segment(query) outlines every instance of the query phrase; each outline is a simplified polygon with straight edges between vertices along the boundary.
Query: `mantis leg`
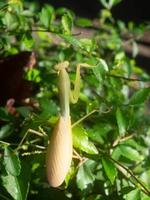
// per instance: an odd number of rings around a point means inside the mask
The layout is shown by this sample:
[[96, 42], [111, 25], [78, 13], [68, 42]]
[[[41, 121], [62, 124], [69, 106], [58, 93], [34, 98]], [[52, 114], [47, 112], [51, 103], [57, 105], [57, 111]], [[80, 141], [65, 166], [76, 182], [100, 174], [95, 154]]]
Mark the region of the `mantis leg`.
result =
[[81, 67], [89, 68], [92, 66], [85, 63], [81, 63], [77, 65], [76, 72], [76, 76], [75, 80], [74, 87], [73, 91], [70, 92], [70, 97], [71, 103], [76, 103], [78, 101], [80, 93], [80, 89], [81, 79], [80, 71]]

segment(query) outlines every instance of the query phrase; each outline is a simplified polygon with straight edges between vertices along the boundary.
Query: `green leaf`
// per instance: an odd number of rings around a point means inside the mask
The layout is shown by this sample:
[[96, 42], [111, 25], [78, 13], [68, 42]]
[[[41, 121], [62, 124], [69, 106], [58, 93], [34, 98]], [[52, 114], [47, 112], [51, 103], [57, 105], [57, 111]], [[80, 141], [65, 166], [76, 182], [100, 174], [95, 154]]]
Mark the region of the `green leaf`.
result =
[[42, 9], [42, 10], [40, 14], [40, 21], [43, 26], [48, 29], [49, 29], [51, 24], [55, 18], [54, 9], [53, 7], [49, 5], [45, 5]]
[[24, 118], [28, 117], [31, 112], [30, 108], [25, 106], [20, 106], [22, 107], [18, 107], [16, 108], [17, 112], [19, 112]]
[[146, 193], [141, 192], [141, 200], [150, 200], [150, 199], [149, 195], [144, 194]]
[[[150, 169], [146, 170], [146, 166], [145, 169], [143, 173], [141, 174], [140, 179], [147, 187], [150, 187], [150, 178], [149, 180], [150, 174]], [[149, 168], [149, 165], [148, 166]]]
[[78, 40], [72, 36], [71, 35], [67, 35], [59, 34], [59, 36], [71, 45], [72, 45], [77, 48], [82, 48], [82, 46], [79, 40]]
[[111, 160], [104, 158], [102, 158], [102, 162], [105, 172], [107, 176], [111, 182], [113, 184], [117, 175], [117, 170], [114, 164]]
[[7, 137], [12, 133], [13, 129], [11, 124], [7, 124], [3, 126], [0, 128], [0, 139], [2, 139], [6, 137]]
[[134, 189], [136, 190], [133, 190], [126, 195], [125, 196], [125, 200], [141, 200], [141, 196], [140, 191], [139, 189]]
[[114, 6], [122, 1], [123, 0], [109, 0], [110, 7]]
[[116, 118], [118, 126], [120, 136], [124, 136], [126, 132], [126, 122], [123, 114], [120, 109], [121, 108], [117, 108], [116, 114]]
[[22, 49], [30, 51], [33, 49], [34, 41], [33, 37], [32, 37], [31, 33], [30, 33], [26, 32], [28, 33], [23, 34], [20, 42], [22, 47]]
[[107, 123], [98, 123], [100, 124], [96, 124], [89, 132], [88, 130], [88, 136], [93, 140], [101, 144], [105, 143], [104, 142], [104, 139], [107, 139], [107, 136], [108, 134], [112, 129], [111, 125]]
[[38, 69], [30, 68], [32, 69], [28, 69], [26, 73], [26, 76], [27, 80], [36, 82], [37, 83], [41, 81], [40, 72]]
[[18, 176], [20, 173], [21, 167], [19, 157], [13, 152], [11, 148], [7, 146], [6, 148], [5, 146], [4, 155], [4, 165], [6, 170], [8, 174], [10, 174], [14, 176]]
[[109, 2], [108, 2], [105, 0], [100, 0], [101, 4], [106, 8], [109, 9]]
[[87, 38], [83, 38], [81, 39], [80, 40], [80, 41], [82, 48], [88, 52], [94, 51], [95, 47], [95, 43], [94, 40], [92, 40]]
[[139, 154], [139, 152], [135, 149], [134, 149], [129, 146], [124, 145], [120, 145], [119, 148], [121, 152], [122, 155], [127, 158], [134, 161], [139, 161], [143, 160], [143, 156]]
[[89, 184], [93, 184], [93, 183], [95, 179], [95, 177], [93, 173], [92, 172], [95, 165], [95, 162], [91, 160], [86, 161], [83, 165], [81, 165], [78, 171], [76, 179], [77, 185], [80, 190], [86, 189], [87, 188]]
[[39, 99], [40, 107], [41, 111], [42, 111], [40, 115], [39, 116], [42, 120], [42, 118], [46, 119], [52, 116], [57, 114], [58, 113], [58, 109], [54, 101], [50, 100], [47, 98], [41, 98]]
[[11, 117], [7, 110], [5, 108], [1, 107], [0, 108], [0, 119], [4, 121], [10, 121]]
[[1, 177], [3, 186], [4, 186], [8, 193], [12, 196], [14, 200], [26, 200], [27, 198], [28, 191], [29, 189], [29, 184], [30, 170], [29, 165], [24, 163], [23, 165], [22, 163], [22, 170], [20, 175], [18, 176], [13, 176], [10, 174], [6, 175], [2, 175]]
[[92, 142], [89, 141], [88, 136], [85, 130], [82, 126], [75, 126], [72, 131], [73, 133], [73, 143], [74, 147], [79, 149], [89, 154], [97, 154], [98, 152], [95, 146]]
[[132, 105], [140, 104], [144, 103], [149, 96], [150, 94], [150, 88], [143, 88], [133, 94], [131, 98], [130, 99], [129, 103]]
[[97, 79], [100, 83], [103, 82], [105, 75], [105, 74], [108, 70], [108, 66], [106, 62], [102, 59], [99, 59], [99, 61], [97, 65], [92, 68], [93, 72]]
[[61, 21], [64, 32], [65, 33], [69, 35], [71, 34], [71, 30], [73, 25], [73, 22], [71, 14], [69, 12], [65, 14], [64, 14], [61, 19]]
[[92, 21], [86, 18], [77, 18], [76, 23], [77, 26], [84, 27], [91, 27], [92, 25]]
[[135, 58], [137, 56], [139, 51], [137, 43], [134, 41], [132, 43], [132, 56]]
[[104, 7], [110, 10], [111, 8], [122, 1], [123, 0], [100, 0], [100, 1]]
[[18, 19], [15, 15], [11, 14], [8, 12], [5, 14], [5, 18], [4, 16], [3, 21], [9, 31], [13, 31], [14, 30], [19, 26]]

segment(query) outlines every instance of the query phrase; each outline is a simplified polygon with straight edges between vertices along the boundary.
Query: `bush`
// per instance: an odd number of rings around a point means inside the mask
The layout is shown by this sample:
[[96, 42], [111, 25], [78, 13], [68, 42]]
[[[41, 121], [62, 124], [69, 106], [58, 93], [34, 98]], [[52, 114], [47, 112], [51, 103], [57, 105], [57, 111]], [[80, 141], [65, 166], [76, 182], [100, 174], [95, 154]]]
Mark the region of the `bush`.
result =
[[[104, 7], [100, 14], [96, 27], [92, 20], [76, 17], [73, 12], [64, 8], [55, 9], [49, 5], [45, 5], [41, 10], [35, 3], [24, 3], [20, 0], [10, 0], [8, 4], [0, 3], [0, 33], [1, 55], [13, 55], [22, 51], [35, 51], [37, 55], [37, 60], [36, 68], [29, 68], [25, 73], [25, 78], [33, 82], [38, 89], [35, 90], [32, 100], [34, 105], [19, 105], [16, 107], [17, 115], [13, 115], [9, 113], [6, 107], [0, 107], [0, 114], [1, 123], [0, 134], [0, 169], [1, 173], [0, 184], [1, 188], [0, 199], [7, 199], [23, 200], [28, 199], [69, 199], [96, 200], [105, 199], [146, 200], [150, 199], [150, 167], [149, 154], [150, 128], [149, 107], [148, 100], [150, 92], [149, 82], [150, 78], [148, 74], [138, 67], [134, 58], [138, 52], [136, 38], [141, 37], [148, 27], [144, 24], [137, 26], [132, 22], [125, 24], [121, 21], [116, 21], [111, 14], [111, 8], [120, 1], [109, 1], [100, 0]], [[45, 153], [48, 145], [48, 141], [59, 115], [59, 106], [57, 82], [57, 73], [54, 68], [55, 64], [67, 60], [70, 64], [68, 71], [71, 82], [74, 85], [75, 77], [76, 65], [80, 63], [86, 63], [92, 66], [91, 69], [81, 69], [81, 89], [79, 101], [75, 104], [71, 106], [71, 117], [73, 126], [73, 143], [75, 154], [68, 174], [63, 185], [58, 188], [51, 188], [48, 184], [45, 171]], [[127, 42], [131, 43], [133, 48], [133, 57], [127, 56], [124, 47]], [[131, 37], [128, 41], [124, 42], [122, 36], [130, 33]], [[81, 31], [90, 31], [90, 36], [85, 38]], [[72, 27], [77, 26], [76, 32]]]

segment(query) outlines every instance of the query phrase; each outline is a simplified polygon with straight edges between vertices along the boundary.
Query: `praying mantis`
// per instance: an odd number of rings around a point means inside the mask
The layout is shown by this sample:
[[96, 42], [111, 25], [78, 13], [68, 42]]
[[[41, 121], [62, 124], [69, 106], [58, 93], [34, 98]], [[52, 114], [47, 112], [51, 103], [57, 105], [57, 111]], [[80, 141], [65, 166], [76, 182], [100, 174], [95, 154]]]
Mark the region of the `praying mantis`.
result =
[[70, 82], [69, 76], [66, 69], [67, 69], [69, 65], [69, 61], [65, 61], [60, 63], [55, 66], [55, 69], [58, 70], [58, 84], [60, 103], [60, 115], [52, 134], [47, 150], [46, 161], [46, 171], [49, 184], [53, 187], [57, 187], [61, 185], [65, 179], [70, 167], [72, 159], [72, 154], [73, 150], [72, 139], [71, 120], [70, 113], [70, 102], [75, 103], [77, 102], [79, 97], [80, 91], [80, 68], [83, 67], [87, 67], [87, 68], [91, 67], [89, 64], [83, 63], [78, 64], [76, 70], [76, 76], [75, 80], [74, 89], [75, 90], [71, 91]]

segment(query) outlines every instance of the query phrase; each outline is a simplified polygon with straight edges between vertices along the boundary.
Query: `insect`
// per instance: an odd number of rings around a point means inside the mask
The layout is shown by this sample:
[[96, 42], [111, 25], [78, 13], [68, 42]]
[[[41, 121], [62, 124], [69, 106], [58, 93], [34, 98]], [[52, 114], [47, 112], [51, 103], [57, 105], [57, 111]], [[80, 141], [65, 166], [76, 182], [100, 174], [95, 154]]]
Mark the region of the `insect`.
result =
[[72, 158], [72, 150], [73, 152], [72, 141], [71, 121], [70, 114], [70, 102], [75, 103], [77, 102], [79, 97], [80, 91], [80, 68], [83, 67], [91, 67], [91, 66], [85, 63], [78, 64], [77, 66], [76, 73], [76, 77], [73, 91], [71, 91], [70, 86], [70, 81], [69, 76], [66, 70], [66, 69], [69, 65], [69, 61], [65, 61], [56, 65], [56, 67], [55, 67], [58, 71], [58, 78], [59, 76], [58, 85], [59, 90], [60, 106], [60, 115], [52, 134], [48, 147], [47, 151], [46, 160], [46, 171], [49, 184], [53, 187], [57, 187], [61, 185], [63, 182], [67, 174], [71, 164]]

